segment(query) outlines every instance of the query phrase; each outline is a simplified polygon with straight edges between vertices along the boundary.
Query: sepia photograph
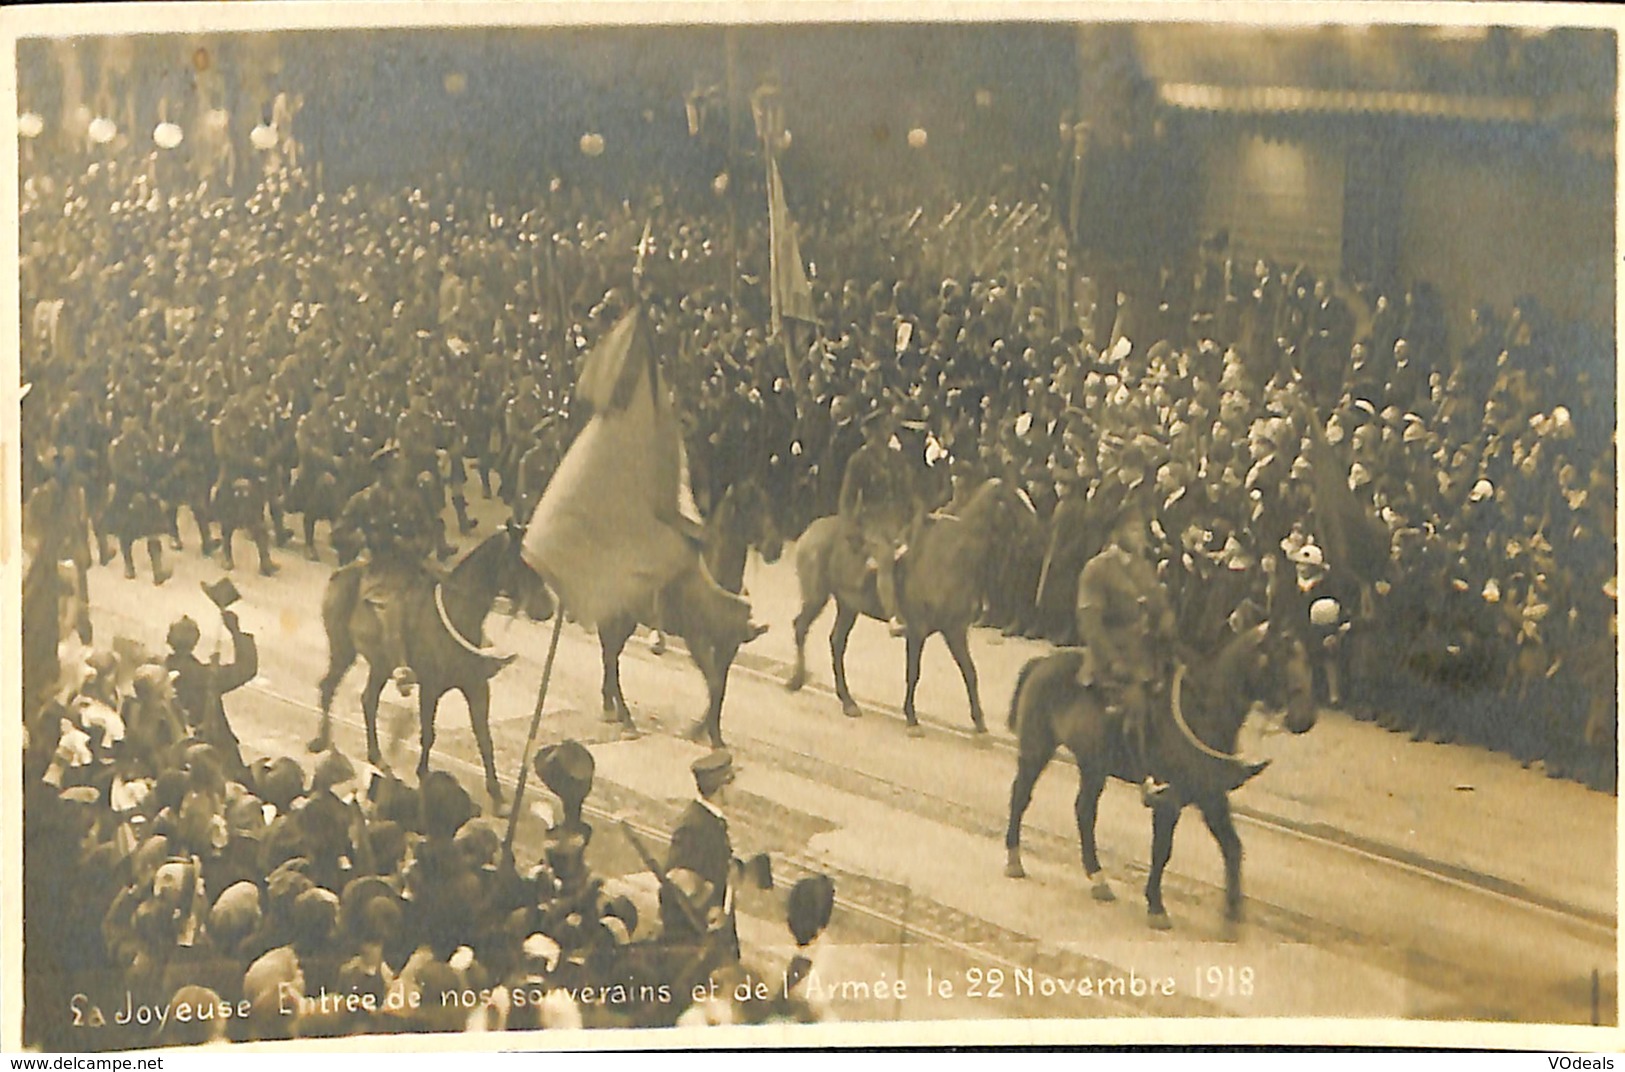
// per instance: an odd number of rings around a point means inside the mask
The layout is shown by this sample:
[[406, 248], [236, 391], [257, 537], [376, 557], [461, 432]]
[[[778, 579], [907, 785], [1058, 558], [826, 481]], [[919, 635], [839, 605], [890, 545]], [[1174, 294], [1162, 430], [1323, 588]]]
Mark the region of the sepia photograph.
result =
[[1277, 1042], [1610, 1049], [1618, 1046], [1617, 424], [1619, 12], [1541, 4], [876, 5], [243, 5], [14, 8], [1, 19], [13, 90], [7, 182], [0, 571], [5, 575], [2, 1048], [55, 1054], [301, 1044], [529, 1048]]

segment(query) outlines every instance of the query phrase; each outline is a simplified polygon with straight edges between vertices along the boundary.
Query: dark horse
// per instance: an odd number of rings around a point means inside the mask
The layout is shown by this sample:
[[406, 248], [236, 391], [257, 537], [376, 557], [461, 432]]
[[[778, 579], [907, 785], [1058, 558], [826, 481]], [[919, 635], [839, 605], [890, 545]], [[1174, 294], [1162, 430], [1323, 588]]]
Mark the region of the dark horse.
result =
[[[435, 581], [426, 574], [398, 597], [406, 601], [402, 608], [407, 661], [417, 680], [421, 743], [418, 773], [420, 780], [429, 770], [436, 708], [443, 694], [454, 689], [463, 692], [486, 775], [486, 788], [498, 813], [505, 808], [496, 772], [488, 720], [490, 698], [489, 679], [514, 659], [481, 646], [483, 624], [498, 595], [508, 595], [518, 609], [539, 620], [552, 612], [552, 601], [542, 581], [520, 558], [523, 529], [510, 524], [486, 539], [453, 568], [444, 581]], [[312, 751], [326, 750], [331, 744], [331, 705], [336, 689], [359, 653], [368, 662], [368, 678], [361, 697], [366, 722], [368, 761], [384, 767], [377, 731], [377, 710], [381, 694], [393, 668], [383, 648], [382, 628], [375, 609], [361, 597], [363, 566], [353, 565], [333, 572], [323, 597], [322, 616], [330, 647], [329, 669], [320, 684], [322, 722], [318, 736], [309, 744]]]
[[[641, 618], [683, 638], [708, 687], [708, 706], [705, 715], [693, 725], [690, 737], [707, 736], [714, 746], [722, 747], [720, 719], [729, 671], [739, 644], [714, 638], [704, 626], [713, 620], [703, 615], [683, 614], [683, 607], [671, 605], [675, 597], [664, 592], [658, 606], [639, 616], [599, 623], [603, 668], [602, 696], [605, 721], [618, 721], [629, 734], [637, 732], [620, 684], [619, 657]], [[748, 551], [754, 546], [769, 565], [777, 561], [782, 551], [783, 538], [775, 523], [766, 494], [753, 480], [731, 485], [705, 522], [702, 561], [712, 580], [728, 593], [741, 594]]]
[[[896, 566], [897, 601], [907, 627], [907, 685], [903, 709], [911, 735], [921, 733], [914, 705], [924, 641], [940, 631], [961, 672], [968, 695], [972, 721], [978, 734], [986, 732], [976, 673], [968, 645], [968, 629], [981, 611], [987, 558], [1013, 530], [1013, 519], [1026, 508], [1003, 480], [990, 479], [977, 489], [958, 516], [935, 514], [922, 519], [912, 528], [908, 550]], [[847, 640], [860, 614], [884, 621], [877, 593], [875, 571], [869, 567], [866, 551], [851, 538], [841, 517], [827, 516], [811, 523], [797, 548], [797, 570], [803, 606], [795, 619], [796, 665], [786, 687], [794, 692], [806, 682], [804, 644], [811, 625], [834, 595], [837, 611], [830, 639], [836, 691], [846, 716], [858, 717], [861, 711], [848, 690], [844, 662]]]
[[[1265, 764], [1243, 765], [1233, 757], [1239, 731], [1254, 699], [1285, 707], [1285, 727], [1295, 734], [1308, 731], [1316, 720], [1307, 655], [1297, 638], [1275, 634], [1266, 623], [1233, 635], [1211, 658], [1194, 661], [1187, 670], [1177, 671], [1170, 687], [1155, 699], [1149, 741], [1157, 774], [1171, 784], [1165, 798], [1153, 807], [1152, 861], [1145, 892], [1152, 927], [1163, 930], [1170, 925], [1161, 895], [1162, 874], [1171, 854], [1174, 830], [1186, 804], [1195, 804], [1221, 849], [1226, 869], [1226, 918], [1237, 922], [1241, 916], [1241, 845], [1232, 817], [1227, 794], [1262, 769]], [[1025, 877], [1020, 854], [1020, 829], [1036, 781], [1061, 745], [1073, 752], [1081, 781], [1075, 803], [1083, 865], [1096, 901], [1116, 900], [1098, 861], [1094, 832], [1098, 801], [1108, 776], [1138, 782], [1125, 749], [1120, 719], [1107, 714], [1096, 697], [1075, 683], [1082, 652], [1070, 649], [1030, 661], [1020, 672], [1008, 722], [1019, 738], [1018, 767], [1011, 789], [1006, 875]]]

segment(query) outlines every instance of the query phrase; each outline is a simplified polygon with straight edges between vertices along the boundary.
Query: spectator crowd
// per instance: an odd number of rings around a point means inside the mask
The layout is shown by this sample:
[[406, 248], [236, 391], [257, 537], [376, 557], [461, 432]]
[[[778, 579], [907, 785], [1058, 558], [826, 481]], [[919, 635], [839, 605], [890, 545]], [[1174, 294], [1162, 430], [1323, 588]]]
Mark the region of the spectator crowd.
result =
[[[1148, 496], [1158, 559], [1189, 644], [1210, 645], [1249, 598], [1313, 640], [1323, 698], [1418, 737], [1481, 744], [1613, 790], [1616, 545], [1613, 346], [1608, 334], [1549, 317], [1534, 300], [1475, 311], [1467, 338], [1451, 339], [1439, 296], [1424, 282], [1391, 293], [1232, 253], [1223, 234], [1132, 292], [1075, 302], [1065, 246], [1044, 207], [1005, 195], [925, 207], [843, 191], [793, 205], [813, 287], [815, 323], [770, 331], [767, 214], [731, 213], [718, 189], [664, 190], [613, 204], [555, 181], [519, 207], [464, 189], [322, 190], [294, 166], [271, 171], [250, 195], [230, 198], [166, 172], [164, 159], [105, 157], [75, 175], [24, 168], [20, 244], [25, 522], [34, 548], [75, 565], [81, 596], [91, 562], [120, 556], [133, 577], [144, 545], [154, 583], [169, 579], [162, 551], [184, 546], [183, 506], [204, 549], [232, 565], [234, 532], [249, 532], [266, 573], [304, 515], [303, 553], [316, 559], [319, 519], [340, 562], [358, 553], [352, 504], [389, 446], [466, 534], [468, 495], [498, 496], [524, 520], [580, 421], [570, 398], [581, 356], [633, 301], [644, 305], [684, 422], [693, 489], [702, 512], [744, 480], [764, 487], [786, 533], [835, 510], [846, 462], [879, 412], [917, 478], [916, 507], [952, 510], [959, 490], [996, 475], [1024, 493], [1019, 536], [989, 565], [984, 625], [1070, 644], [1077, 573], [1102, 544], [1125, 494]], [[232, 1016], [166, 1023], [164, 1041], [477, 1026], [676, 1022], [686, 999], [602, 1005], [550, 996], [591, 979], [676, 988], [696, 969], [661, 958], [649, 908], [590, 875], [579, 815], [560, 823], [532, 871], [505, 866], [497, 834], [452, 780], [365, 783], [342, 756], [325, 756], [310, 779], [290, 759], [248, 765], [176, 697], [163, 668], [97, 655], [29, 698], [28, 926], [85, 976], [129, 982], [100, 1003], [232, 1009]], [[372, 994], [377, 1008], [275, 1010], [275, 995]], [[83, 988], [64, 975], [30, 998], [30, 1009], [67, 1009]], [[389, 1005], [409, 993], [438, 995], [420, 1006]], [[439, 993], [484, 995], [448, 1008]]]

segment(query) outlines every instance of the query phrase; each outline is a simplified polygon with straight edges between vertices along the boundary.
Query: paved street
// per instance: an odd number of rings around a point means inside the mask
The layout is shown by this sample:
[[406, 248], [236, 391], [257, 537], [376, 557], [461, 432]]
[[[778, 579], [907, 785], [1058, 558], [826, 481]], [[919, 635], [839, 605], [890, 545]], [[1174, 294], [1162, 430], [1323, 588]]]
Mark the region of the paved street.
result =
[[[735, 663], [723, 727], [741, 765], [735, 849], [772, 852], [779, 890], [744, 902], [747, 958], [773, 976], [791, 954], [780, 903], [789, 883], [807, 867], [832, 873], [842, 902], [819, 965], [835, 1014], [850, 1021], [983, 1016], [1213, 1015], [1391, 1017], [1592, 1022], [1594, 998], [1606, 1023], [1615, 1008], [1615, 799], [1520, 767], [1510, 759], [1456, 746], [1420, 744], [1330, 711], [1303, 737], [1247, 731], [1249, 750], [1275, 758], [1272, 768], [1235, 796], [1246, 855], [1247, 922], [1233, 934], [1222, 923], [1222, 870], [1217, 849], [1194, 814], [1181, 826], [1165, 886], [1175, 930], [1150, 931], [1140, 893], [1149, 851], [1150, 819], [1129, 786], [1109, 786], [1101, 803], [1099, 843], [1119, 901], [1094, 903], [1082, 876], [1072, 815], [1075, 771], [1059, 762], [1041, 780], [1025, 825], [1026, 881], [1003, 877], [1003, 834], [1013, 757], [1004, 719], [1016, 673], [1046, 646], [978, 630], [972, 642], [993, 735], [972, 739], [961, 681], [939, 639], [928, 645], [919, 703], [927, 734], [910, 739], [895, 708], [902, 693], [902, 646], [874, 622], [860, 622], [849, 651], [849, 676], [866, 716], [847, 720], [828, 689], [827, 611], [808, 640], [813, 684], [797, 695], [781, 688], [792, 654], [793, 548], [773, 567], [752, 560], [746, 581], [759, 617], [773, 627]], [[635, 872], [640, 866], [610, 817], [624, 817], [653, 837], [669, 829], [692, 789], [686, 766], [701, 750], [681, 736], [704, 703], [703, 681], [679, 649], [657, 657], [637, 638], [622, 659], [625, 690], [644, 735], [628, 741], [599, 717], [597, 640], [566, 624], [539, 743], [574, 737], [589, 744], [597, 761], [595, 856], [605, 873]], [[297, 543], [279, 555], [283, 574], [270, 580], [239, 569], [242, 621], [261, 641], [261, 676], [226, 702], [232, 720], [250, 752], [305, 755], [326, 648], [316, 608], [330, 565], [303, 562]], [[205, 655], [220, 627], [198, 585], [220, 571], [193, 550], [177, 556], [177, 577], [161, 589], [103, 567], [92, 574], [98, 644], [126, 635], [158, 651], [167, 623], [185, 611], [203, 624]], [[492, 719], [500, 769], [512, 788], [552, 626], [495, 615], [486, 624], [492, 642], [521, 655], [495, 682]], [[483, 799], [474, 742], [459, 698], [449, 696], [440, 709], [435, 759]], [[416, 768], [416, 717], [389, 693], [383, 715], [394, 768]], [[336, 702], [341, 748], [364, 756], [356, 668]], [[520, 860], [533, 859], [542, 819], [523, 815]], [[904, 997], [878, 984], [905, 980]], [[487, 532], [497, 513], [480, 502]]]

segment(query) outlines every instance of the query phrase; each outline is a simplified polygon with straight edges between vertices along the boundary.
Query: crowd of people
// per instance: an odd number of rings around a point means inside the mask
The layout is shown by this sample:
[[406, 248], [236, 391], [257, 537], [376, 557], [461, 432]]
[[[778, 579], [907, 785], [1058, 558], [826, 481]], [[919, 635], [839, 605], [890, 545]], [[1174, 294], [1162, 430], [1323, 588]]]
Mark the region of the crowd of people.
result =
[[32, 1045], [78, 1051], [378, 1033], [687, 1025], [819, 1018], [823, 1007], [803, 994], [814, 943], [833, 913], [834, 884], [819, 874], [798, 881], [781, 904], [795, 951], [783, 965], [741, 956], [733, 905], [741, 885], [773, 889], [767, 857], [736, 862], [721, 810], [732, 775], [731, 756], [715, 751], [694, 764], [697, 799], [677, 824], [664, 865], [605, 878], [587, 855], [595, 831], [583, 813], [595, 779], [592, 753], [574, 740], [547, 746], [533, 760], [537, 778], [555, 803], [534, 864], [521, 863], [500, 822], [484, 816], [452, 775], [432, 771], [415, 787], [328, 750], [308, 773], [290, 757], [245, 760], [223, 711], [223, 698], [257, 672], [257, 645], [220, 597], [235, 653], [229, 663], [197, 661], [198, 624], [185, 617], [170, 626], [165, 657], [97, 649], [72, 669], [28, 735], [26, 757], [25, 1036]]
[[[21, 247], [24, 487], [31, 538], [76, 563], [81, 593], [96, 558], [165, 584], [164, 548], [185, 546], [184, 506], [203, 549], [233, 567], [236, 533], [247, 532], [268, 575], [302, 514], [304, 554], [346, 562], [404, 523], [380, 488], [412, 502], [419, 553], [449, 557], [474, 525], [468, 496], [498, 497], [525, 520], [584, 415], [570, 405], [580, 358], [632, 302], [643, 305], [683, 419], [694, 497], [703, 512], [740, 481], [764, 487], [787, 534], [838, 508], [848, 462], [869, 438], [895, 453], [908, 478], [903, 513], [949, 509], [978, 481], [999, 476], [1020, 490], [1027, 509], [990, 570], [984, 625], [1072, 644], [1077, 580], [1132, 498], [1151, 515], [1151, 554], [1188, 644], [1209, 647], [1248, 600], [1298, 630], [1315, 652], [1323, 699], [1417, 736], [1482, 743], [1610, 790], [1614, 785], [1615, 550], [1612, 343], [1606, 334], [1555, 321], [1532, 300], [1475, 312], [1470, 337], [1452, 343], [1439, 299], [1425, 283], [1388, 294], [1265, 261], [1244, 265], [1218, 234], [1152, 284], [1076, 302], [1064, 243], [1042, 207], [997, 199], [914, 207], [858, 196], [794, 203], [812, 281], [815, 322], [771, 332], [767, 219], [728, 210], [719, 190], [653, 190], [641, 202], [607, 202], [555, 180], [519, 208], [464, 189], [320, 190], [295, 167], [270, 172], [250, 196], [230, 197], [166, 172], [164, 159], [107, 157], [70, 176], [34, 167], [23, 173]], [[562, 930], [537, 923], [587, 878], [568, 828], [531, 875], [502, 872], [491, 833], [450, 783], [345, 796], [353, 771], [335, 756], [307, 783], [290, 760], [250, 768], [209, 720], [175, 721], [165, 676], [142, 666], [116, 696], [105, 665], [69, 688], [34, 689], [29, 844], [78, 844], [78, 855], [30, 856], [30, 923], [83, 943], [65, 962], [115, 968], [147, 1002], [199, 998], [196, 979], [226, 1005], [302, 974], [305, 992], [416, 977], [421, 990], [479, 990], [536, 973], [595, 972], [648, 918], [603, 898]], [[225, 1021], [226, 1034], [357, 1029], [389, 1012]], [[489, 914], [443, 911], [477, 890]], [[415, 1023], [467, 1022], [440, 1008]]]

